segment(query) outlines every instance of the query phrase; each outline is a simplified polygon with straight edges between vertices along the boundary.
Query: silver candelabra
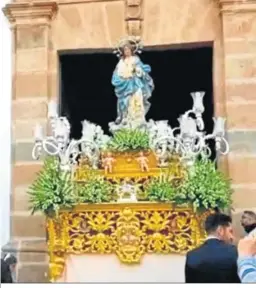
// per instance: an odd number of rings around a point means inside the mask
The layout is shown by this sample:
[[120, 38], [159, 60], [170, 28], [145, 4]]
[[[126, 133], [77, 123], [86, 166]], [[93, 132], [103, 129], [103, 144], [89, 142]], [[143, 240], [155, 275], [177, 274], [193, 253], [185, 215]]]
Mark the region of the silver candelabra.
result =
[[[88, 160], [92, 165], [94, 169], [97, 169], [100, 155], [99, 150], [100, 147], [99, 142], [99, 138], [102, 138], [103, 132], [99, 127], [86, 121], [83, 122], [83, 134], [82, 138], [78, 140], [70, 139], [70, 124], [66, 117], [59, 117], [57, 111], [57, 104], [54, 102], [50, 102], [48, 106], [48, 117], [51, 128], [52, 135], [44, 137], [42, 125], [36, 125], [34, 135], [35, 133], [35, 144], [32, 151], [32, 159], [38, 160], [43, 153], [51, 156], [55, 156], [59, 157], [61, 170], [65, 171], [69, 171], [72, 169], [72, 165], [77, 163], [78, 156], [82, 154], [88, 158]], [[100, 139], [102, 144], [104, 142]]]
[[175, 152], [181, 154], [182, 158], [188, 165], [192, 165], [197, 156], [200, 155], [204, 157], [210, 157], [212, 153], [209, 146], [209, 140], [215, 140], [215, 148], [218, 153], [225, 155], [229, 152], [229, 145], [225, 137], [225, 118], [219, 117], [213, 118], [214, 124], [214, 128], [212, 133], [207, 135], [204, 129], [205, 127], [202, 115], [204, 111], [203, 99], [206, 92], [195, 92], [191, 94], [193, 101], [193, 108], [182, 115], [178, 118], [179, 127], [171, 128], [166, 121], [160, 121], [156, 122], [152, 121], [149, 123], [149, 127], [151, 143], [151, 147], [156, 153], [164, 165], [166, 157], [167, 160], [169, 154]]
[[[182, 159], [187, 165], [192, 166], [197, 156], [210, 157], [212, 152], [209, 146], [209, 140], [215, 141], [215, 148], [218, 154], [226, 155], [229, 151], [229, 145], [225, 137], [225, 119], [221, 117], [213, 118], [214, 126], [212, 133], [207, 135], [204, 129], [205, 127], [202, 115], [205, 109], [203, 103], [205, 92], [195, 92], [191, 94], [193, 101], [193, 108], [180, 116], [178, 120], [180, 126], [173, 128], [169, 127], [168, 121], [149, 121], [146, 128], [149, 134], [150, 147], [155, 153], [159, 160], [160, 166], [166, 166], [170, 155], [175, 152], [180, 154]], [[88, 159], [89, 163], [93, 169], [98, 169], [100, 160], [100, 151], [106, 148], [109, 136], [105, 135], [101, 127], [86, 120], [82, 121], [82, 137], [78, 140], [70, 139], [70, 123], [66, 117], [59, 117], [57, 111], [57, 104], [51, 101], [48, 106], [48, 117], [51, 129], [51, 135], [44, 138], [43, 127], [37, 124], [35, 128], [35, 144], [33, 148], [32, 155], [33, 159], [38, 159], [44, 153], [53, 156], [58, 156], [60, 161], [60, 168], [66, 171], [70, 171], [73, 165], [77, 163], [78, 156], [83, 155]]]

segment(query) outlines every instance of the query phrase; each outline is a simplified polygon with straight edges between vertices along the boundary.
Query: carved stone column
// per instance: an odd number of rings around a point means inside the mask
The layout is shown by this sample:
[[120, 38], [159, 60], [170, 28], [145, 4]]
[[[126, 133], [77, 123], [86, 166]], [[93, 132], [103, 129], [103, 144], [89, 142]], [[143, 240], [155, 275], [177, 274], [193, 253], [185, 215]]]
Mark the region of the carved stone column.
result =
[[[51, 21], [57, 10], [57, 6], [56, 1], [28, 1], [8, 4], [2, 10], [10, 22], [13, 35], [13, 47], [14, 59], [13, 73], [15, 77], [13, 85], [14, 90], [13, 97], [15, 99], [30, 97], [47, 97], [47, 77], [46, 73], [48, 69], [48, 53], [51, 48], [50, 45], [50, 27]], [[43, 81], [45, 85], [41, 85]], [[18, 77], [22, 74], [21, 78]], [[29, 83], [31, 85], [25, 85]]]
[[235, 211], [234, 216], [238, 231], [242, 232], [240, 222], [241, 212], [246, 209], [255, 209], [256, 205], [255, 187], [256, 183], [255, 177], [256, 161], [256, 118], [255, 114], [256, 108], [255, 96], [256, 86], [256, 0], [219, 0], [223, 28], [223, 32], [225, 75], [225, 97], [228, 126], [228, 137], [231, 148], [231, 152], [228, 157], [229, 175], [233, 181], [234, 189], [234, 194], [233, 198]]
[[125, 0], [126, 2], [126, 19], [125, 17], [127, 33], [130, 36], [136, 36], [141, 37], [142, 31], [142, 20], [143, 22], [142, 4], [143, 0]]
[[[6, 5], [3, 10], [11, 25], [12, 40], [12, 80], [12, 129], [13, 133], [12, 140], [12, 157], [13, 165], [12, 176], [11, 213], [11, 243], [4, 248], [5, 252], [15, 251], [19, 256], [18, 282], [38, 282], [45, 281], [45, 273], [47, 270], [46, 253], [45, 244], [45, 220], [43, 216], [39, 215], [31, 216], [26, 193], [30, 184], [35, 179], [36, 173], [41, 169], [41, 163], [32, 162], [31, 151], [34, 142], [33, 131], [33, 127], [37, 122], [41, 124], [46, 128], [47, 108], [47, 100], [49, 96], [49, 74], [51, 43], [50, 41], [51, 27], [51, 22], [57, 10], [57, 6], [56, 1], [25, 1], [21, 2], [16, 2]], [[32, 264], [36, 262], [39, 264], [34, 267]], [[6, 94], [2, 97], [8, 97]]]

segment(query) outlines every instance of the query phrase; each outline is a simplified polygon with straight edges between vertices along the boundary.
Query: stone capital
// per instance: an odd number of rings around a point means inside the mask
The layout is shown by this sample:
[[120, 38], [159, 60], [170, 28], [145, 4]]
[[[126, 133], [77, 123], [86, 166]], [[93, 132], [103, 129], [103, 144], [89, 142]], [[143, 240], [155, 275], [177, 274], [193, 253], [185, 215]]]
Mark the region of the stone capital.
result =
[[235, 13], [247, 13], [256, 12], [256, 0], [218, 0], [220, 7], [221, 13], [226, 13], [230, 14]]
[[15, 26], [18, 25], [46, 25], [50, 22], [57, 12], [58, 6], [56, 1], [36, 1], [32, 1], [16, 2], [8, 4], [3, 8], [3, 13], [8, 19], [11, 24]]

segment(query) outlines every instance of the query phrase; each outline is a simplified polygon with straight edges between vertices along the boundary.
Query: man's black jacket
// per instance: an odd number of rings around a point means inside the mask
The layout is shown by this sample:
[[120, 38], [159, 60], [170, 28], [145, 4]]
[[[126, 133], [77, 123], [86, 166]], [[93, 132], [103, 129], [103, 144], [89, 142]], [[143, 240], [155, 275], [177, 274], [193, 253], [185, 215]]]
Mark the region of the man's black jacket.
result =
[[216, 239], [209, 239], [201, 246], [193, 250], [188, 253], [186, 258], [185, 275], [186, 283], [241, 283], [237, 273], [237, 256], [238, 258], [236, 247], [228, 244], [220, 240]]

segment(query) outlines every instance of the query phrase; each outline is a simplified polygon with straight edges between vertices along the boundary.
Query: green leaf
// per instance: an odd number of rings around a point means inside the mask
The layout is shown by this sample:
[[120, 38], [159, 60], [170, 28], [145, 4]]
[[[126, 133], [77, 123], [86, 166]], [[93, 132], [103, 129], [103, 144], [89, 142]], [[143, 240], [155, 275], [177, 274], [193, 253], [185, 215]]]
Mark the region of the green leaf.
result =
[[183, 198], [183, 201], [192, 202], [194, 209], [202, 209], [217, 208], [222, 209], [230, 207], [232, 202], [231, 198], [232, 194], [231, 184], [230, 180], [226, 178], [224, 174], [220, 171], [216, 169], [215, 164], [209, 160], [205, 159], [201, 159], [196, 161], [194, 166], [188, 173], [183, 184], [179, 187], [178, 192], [179, 198]]
[[148, 132], [137, 129], [121, 129], [115, 133], [108, 143], [107, 146], [111, 151], [120, 152], [131, 151], [136, 150], [148, 150], [150, 146], [149, 145], [149, 136]]
[[45, 161], [42, 170], [38, 174], [36, 179], [29, 188], [27, 192], [29, 196], [30, 209], [32, 214], [37, 211], [41, 211], [47, 215], [51, 216], [57, 211], [65, 204], [72, 206], [77, 202], [76, 196], [73, 193], [73, 184], [69, 173], [62, 173], [59, 169], [59, 160], [54, 157], [48, 157]]

